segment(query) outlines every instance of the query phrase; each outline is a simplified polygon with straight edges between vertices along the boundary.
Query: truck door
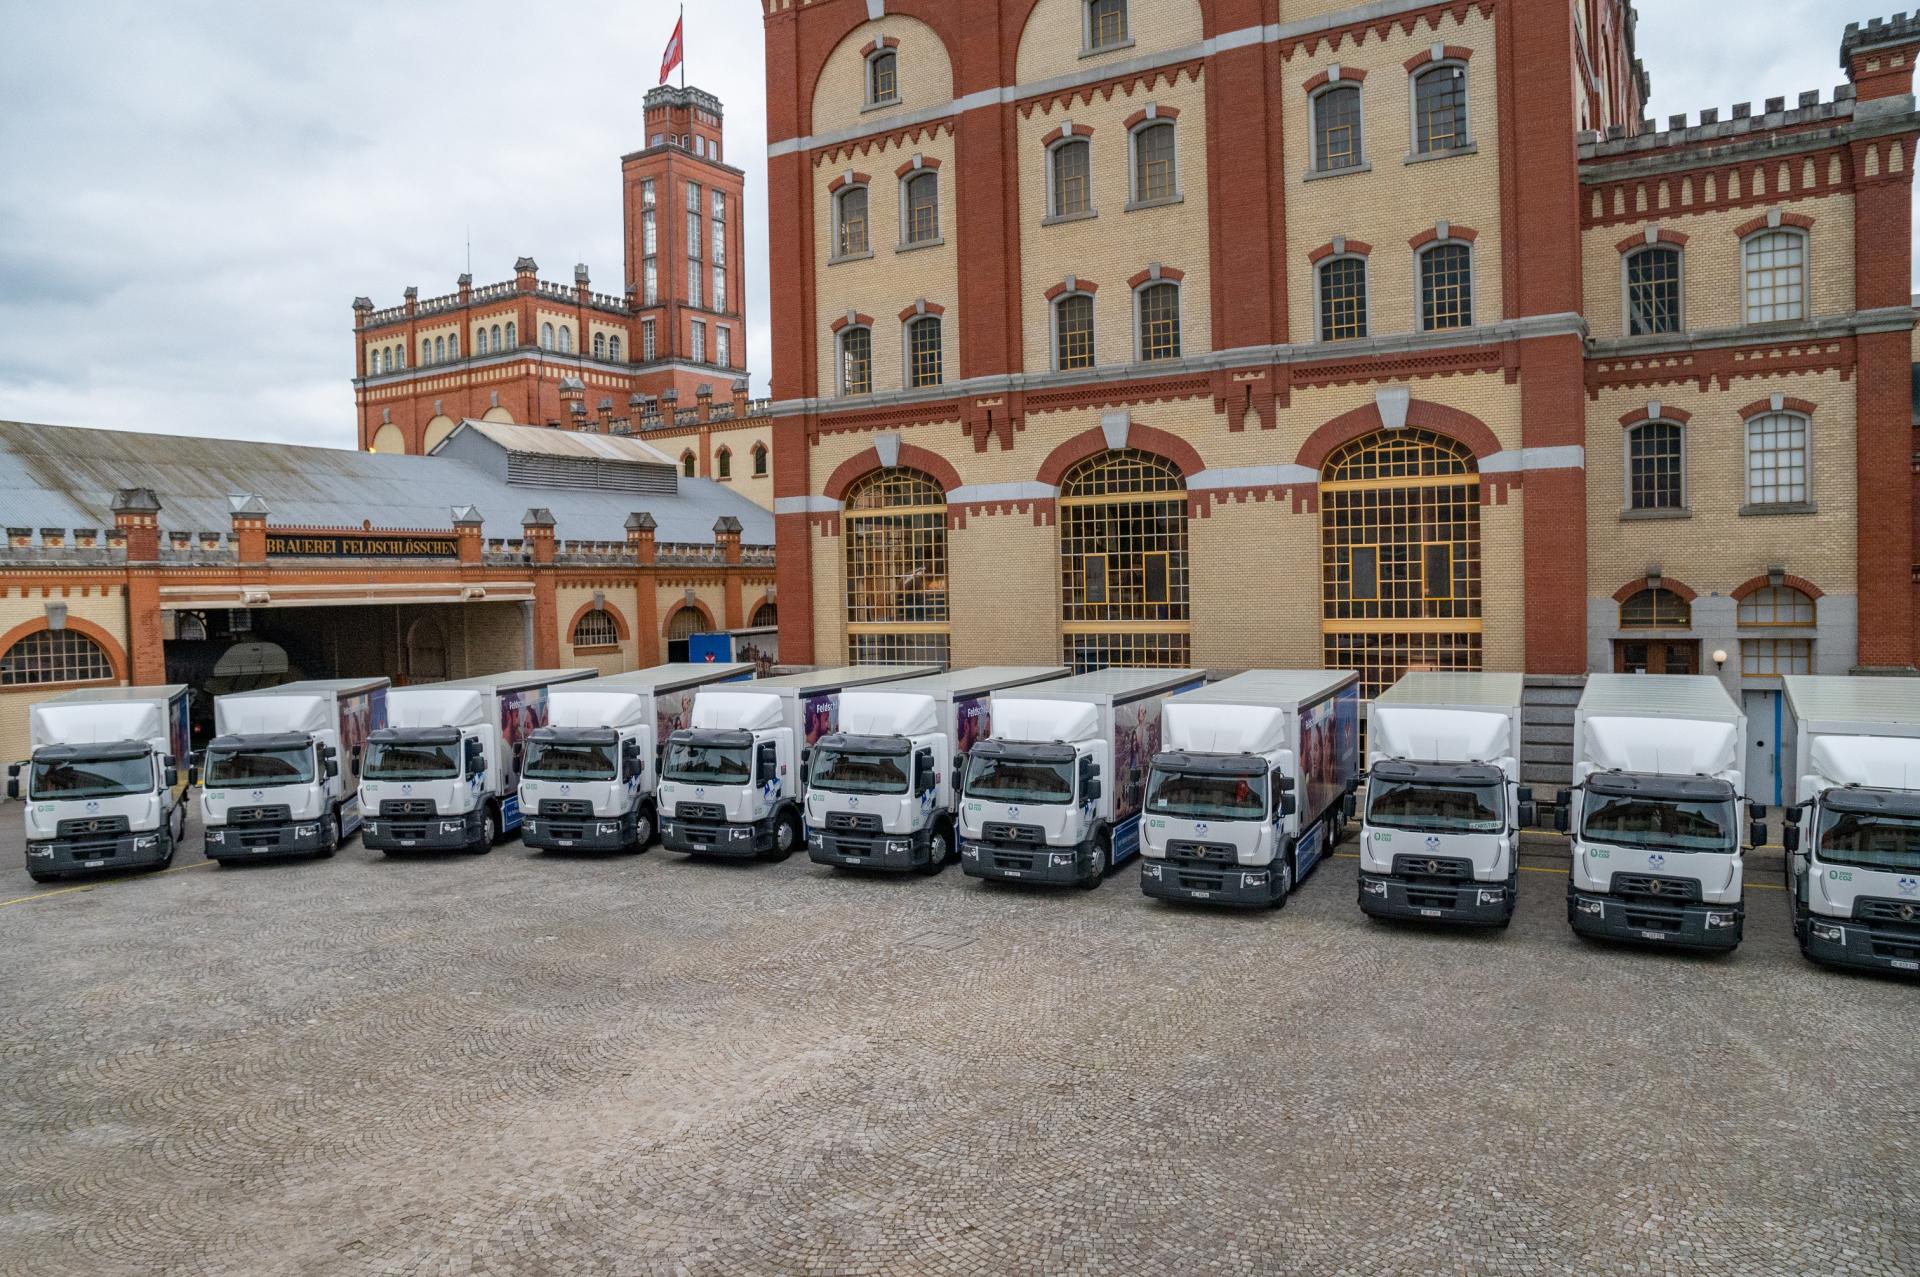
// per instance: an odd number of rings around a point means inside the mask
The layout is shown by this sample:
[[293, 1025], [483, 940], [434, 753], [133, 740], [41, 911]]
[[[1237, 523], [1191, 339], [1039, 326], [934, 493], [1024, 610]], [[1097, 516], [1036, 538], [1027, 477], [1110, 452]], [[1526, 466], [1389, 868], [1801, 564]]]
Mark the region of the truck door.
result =
[[1753, 802], [1774, 806], [1782, 804], [1785, 786], [1782, 774], [1784, 735], [1787, 726], [1781, 691], [1749, 689], [1742, 693], [1743, 710], [1747, 719], [1748, 737], [1744, 764], [1747, 796]]

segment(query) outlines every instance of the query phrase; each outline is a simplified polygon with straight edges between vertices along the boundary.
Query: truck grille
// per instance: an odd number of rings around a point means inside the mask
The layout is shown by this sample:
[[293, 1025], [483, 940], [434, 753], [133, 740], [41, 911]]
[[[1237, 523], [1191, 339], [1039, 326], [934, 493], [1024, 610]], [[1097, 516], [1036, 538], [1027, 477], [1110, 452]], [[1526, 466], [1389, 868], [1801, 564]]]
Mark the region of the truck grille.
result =
[[1855, 902], [1854, 917], [1861, 921], [1920, 934], [1920, 901], [1901, 901], [1877, 898], [1860, 898]]
[[1641, 874], [1617, 874], [1612, 877], [1611, 892], [1618, 896], [1651, 902], [1681, 904], [1698, 902], [1701, 898], [1699, 882], [1692, 880]]
[[57, 836], [63, 839], [79, 838], [111, 837], [128, 833], [128, 819], [124, 816], [101, 816], [68, 819], [59, 821], [57, 825]]
[[430, 816], [434, 814], [434, 802], [429, 799], [407, 799], [399, 800], [390, 799], [381, 801], [379, 813], [381, 817], [409, 817]]
[[537, 814], [544, 817], [586, 817], [592, 815], [591, 804], [588, 800], [574, 799], [549, 799], [541, 799]]
[[675, 814], [678, 819], [689, 820], [723, 821], [725, 817], [725, 808], [718, 804], [681, 802], [676, 805]]
[[1173, 840], [1168, 843], [1167, 860], [1177, 865], [1212, 866], [1231, 866], [1237, 863], [1237, 854], [1232, 846], [1222, 844], [1206, 843], [1188, 840]]
[[1041, 846], [1046, 841], [1043, 829], [1034, 826], [992, 822], [988, 822], [983, 825], [984, 838], [994, 843]]
[[825, 828], [834, 831], [843, 831], [877, 833], [882, 831], [882, 823], [879, 815], [869, 813], [829, 812], [825, 819]]
[[1458, 858], [1434, 857], [1413, 854], [1395, 856], [1392, 863], [1394, 876], [1415, 881], [1434, 881], [1445, 882], [1468, 881], [1473, 878], [1473, 868], [1470, 860]]
[[290, 807], [286, 805], [265, 805], [230, 809], [227, 816], [227, 821], [229, 825], [287, 823], [290, 819]]

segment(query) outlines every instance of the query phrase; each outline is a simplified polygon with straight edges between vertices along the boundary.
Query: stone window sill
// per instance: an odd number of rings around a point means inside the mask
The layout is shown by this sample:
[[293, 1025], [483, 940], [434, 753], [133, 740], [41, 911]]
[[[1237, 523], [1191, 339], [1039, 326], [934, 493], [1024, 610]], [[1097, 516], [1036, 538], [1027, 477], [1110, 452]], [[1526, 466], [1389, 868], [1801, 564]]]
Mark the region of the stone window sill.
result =
[[1130, 212], [1157, 208], [1181, 204], [1184, 200], [1184, 195], [1180, 194], [1145, 200], [1131, 201], [1125, 204], [1123, 211]]
[[1081, 59], [1096, 57], [1135, 47], [1135, 40], [1130, 37], [1122, 41], [1096, 47], [1085, 46], [1079, 55]]
[[1309, 182], [1355, 174], [1371, 172], [1373, 168], [1369, 160], [1361, 163], [1328, 169], [1310, 168], [1303, 176], [1303, 181]]
[[944, 237], [934, 237], [936, 238], [909, 243], [903, 242], [896, 246], [896, 253], [904, 253], [944, 246], [945, 242]]
[[1633, 508], [1623, 509], [1620, 514], [1621, 521], [1654, 521], [1688, 519], [1692, 516], [1690, 508], [1683, 506], [1660, 508]]
[[591, 645], [585, 646], [575, 645], [572, 650], [578, 655], [611, 654], [620, 652], [620, 645], [616, 643], [608, 645]]
[[843, 255], [833, 256], [828, 259], [828, 266], [872, 259], [875, 255], [873, 250], [869, 249], [862, 252]]
[[881, 100], [868, 102], [862, 109], [863, 114], [881, 111], [897, 109], [902, 105], [902, 100], [897, 94], [893, 97]]
[[1759, 504], [1742, 504], [1737, 513], [1742, 517], [1755, 517], [1793, 515], [1807, 515], [1819, 513], [1817, 503], [1809, 501]]
[[1411, 154], [1406, 157], [1405, 164], [1410, 165], [1444, 159], [1477, 154], [1478, 148], [1476, 143], [1469, 142], [1465, 145], [1422, 153]]
[[1052, 215], [1042, 218], [1041, 226], [1049, 226], [1069, 223], [1093, 219], [1098, 215], [1096, 210], [1089, 209], [1084, 211]]

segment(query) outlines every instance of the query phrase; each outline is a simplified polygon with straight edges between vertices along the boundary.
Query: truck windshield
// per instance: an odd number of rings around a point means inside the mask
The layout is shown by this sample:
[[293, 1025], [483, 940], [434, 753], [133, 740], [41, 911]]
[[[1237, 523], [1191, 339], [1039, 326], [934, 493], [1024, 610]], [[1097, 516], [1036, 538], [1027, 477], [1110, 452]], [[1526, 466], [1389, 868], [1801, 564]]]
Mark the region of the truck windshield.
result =
[[313, 777], [312, 747], [298, 747], [287, 749], [209, 752], [205, 782], [208, 788], [237, 787], [258, 787], [308, 783]]
[[611, 780], [617, 777], [614, 745], [584, 742], [534, 741], [529, 744], [522, 775], [526, 778], [548, 780]]
[[1585, 839], [1620, 846], [1679, 852], [1728, 852], [1734, 849], [1734, 804], [1730, 801], [1697, 801], [1657, 799], [1639, 796], [1602, 795], [1586, 793], [1582, 834]]
[[669, 745], [661, 776], [665, 780], [685, 783], [746, 785], [751, 778], [748, 749], [676, 740]]
[[813, 787], [835, 792], [904, 794], [908, 788], [908, 756], [857, 752], [838, 749], [816, 748], [813, 754], [809, 784]]
[[93, 760], [69, 759], [52, 762], [35, 762], [30, 779], [29, 794], [36, 799], [73, 799], [110, 797], [154, 792], [154, 774], [150, 758], [136, 757]]
[[1502, 811], [1502, 784], [1449, 784], [1419, 781], [1391, 781], [1375, 778], [1370, 780], [1366, 822], [1384, 827], [1440, 833], [1500, 832], [1504, 825]]
[[1261, 820], [1268, 814], [1267, 781], [1263, 775], [1244, 776], [1192, 773], [1154, 767], [1150, 774], [1146, 809], [1149, 813], [1199, 819], [1230, 820]]
[[458, 745], [392, 741], [373, 741], [368, 745], [366, 762], [361, 776], [377, 780], [423, 780], [453, 777], [459, 775]]
[[1920, 871], [1920, 821], [1871, 813], [1837, 812], [1823, 808], [1820, 817], [1816, 854], [1822, 862], [1884, 871], [1909, 873]]
[[1070, 762], [984, 756], [976, 754], [969, 759], [965, 790], [966, 796], [1004, 802], [1065, 804], [1071, 802], [1073, 794], [1072, 768]]

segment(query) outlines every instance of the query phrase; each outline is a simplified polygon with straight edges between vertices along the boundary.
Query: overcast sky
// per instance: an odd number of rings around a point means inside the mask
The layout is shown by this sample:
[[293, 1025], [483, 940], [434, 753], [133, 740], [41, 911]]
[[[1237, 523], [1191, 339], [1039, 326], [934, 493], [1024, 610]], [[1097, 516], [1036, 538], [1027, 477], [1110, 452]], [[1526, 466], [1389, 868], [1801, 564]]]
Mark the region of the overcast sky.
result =
[[[178, 0], [0, 0], [0, 418], [353, 446], [351, 298], [366, 293], [378, 307], [398, 304], [408, 283], [427, 297], [453, 291], [470, 252], [477, 285], [509, 279], [516, 255], [532, 254], [546, 279], [570, 282], [574, 262], [588, 263], [597, 291], [622, 291], [619, 156], [642, 145], [642, 105], [679, 7], [664, 0], [396, 0], [298, 5]], [[1641, 0], [1638, 49], [1653, 75], [1655, 117], [1818, 89], [1831, 98], [1843, 23], [1881, 13], [1825, 0], [1760, 0], [1729, 23], [1727, 0]], [[769, 359], [760, 0], [696, 0], [687, 13], [688, 79], [725, 102], [729, 159], [746, 173], [749, 357], [755, 394], [765, 393]]]

